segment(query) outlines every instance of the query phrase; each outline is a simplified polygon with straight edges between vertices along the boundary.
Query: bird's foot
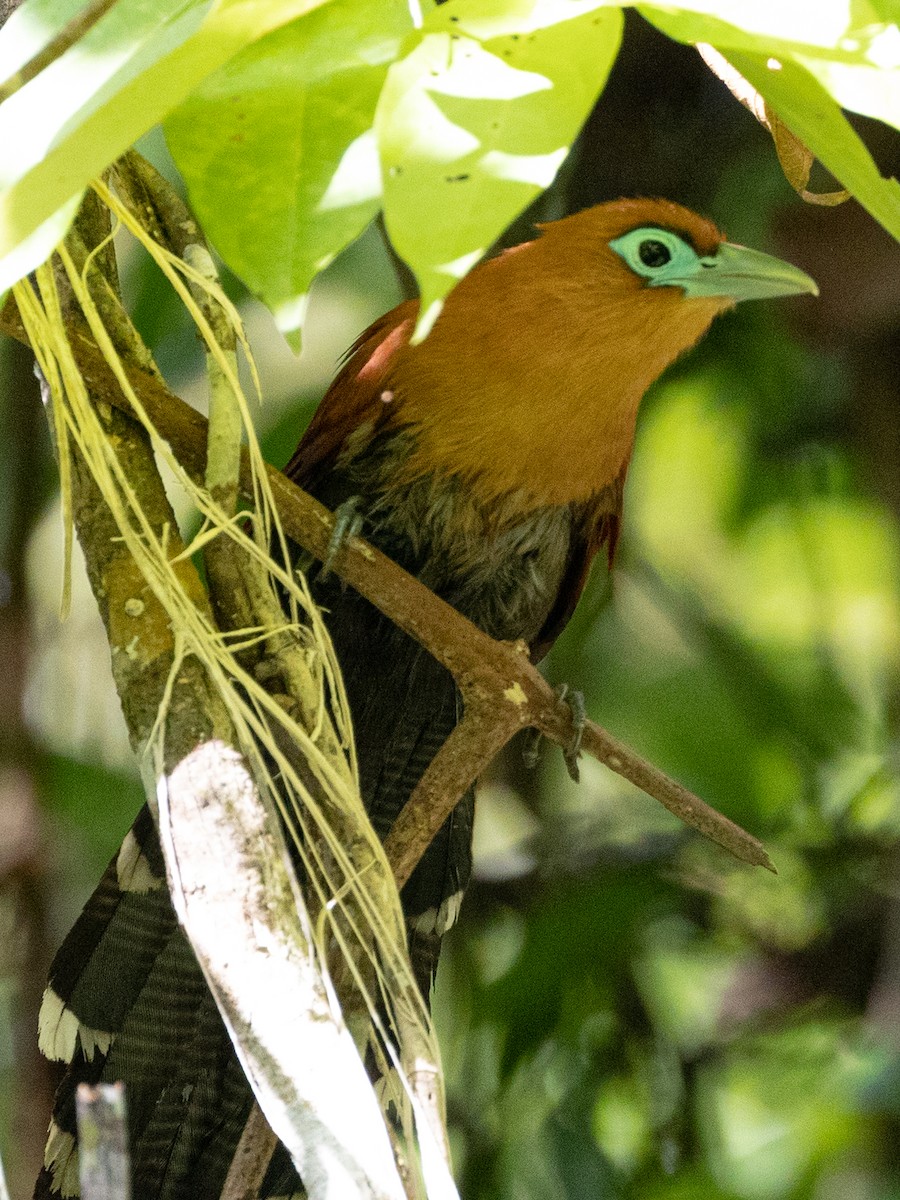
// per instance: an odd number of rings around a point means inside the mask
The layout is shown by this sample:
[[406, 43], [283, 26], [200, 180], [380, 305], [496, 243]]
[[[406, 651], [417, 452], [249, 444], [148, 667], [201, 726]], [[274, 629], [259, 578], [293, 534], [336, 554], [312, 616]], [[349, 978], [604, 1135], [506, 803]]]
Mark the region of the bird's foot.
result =
[[[564, 759], [570, 778], [579, 783], [578, 759], [580, 754], [582, 738], [586, 720], [586, 710], [583, 692], [570, 689], [568, 684], [563, 683], [553, 688], [560, 701], [567, 701], [572, 713], [574, 733], [569, 745], [563, 748]], [[539, 729], [527, 730], [522, 752], [523, 759], [527, 768], [532, 769], [537, 765], [543, 735]]]
[[570, 690], [568, 684], [562, 684], [557, 690], [560, 700], [567, 702], [572, 713], [573, 727], [574, 731], [570, 744], [563, 749], [564, 759], [569, 776], [577, 784], [581, 778], [578, 765], [584, 728], [587, 720], [584, 696], [582, 692], [574, 689]]
[[350, 539], [359, 535], [362, 529], [365, 517], [361, 509], [361, 499], [357, 496], [352, 496], [338, 506], [334, 514], [335, 520], [319, 577], [320, 582], [326, 580], [331, 573], [335, 561], [340, 551]]

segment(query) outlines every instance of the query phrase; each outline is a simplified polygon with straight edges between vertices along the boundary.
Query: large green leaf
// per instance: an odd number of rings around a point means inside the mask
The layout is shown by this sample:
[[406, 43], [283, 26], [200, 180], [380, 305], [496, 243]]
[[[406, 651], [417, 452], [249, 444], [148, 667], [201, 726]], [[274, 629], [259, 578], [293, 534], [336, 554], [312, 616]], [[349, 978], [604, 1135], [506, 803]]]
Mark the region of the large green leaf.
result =
[[786, 59], [775, 69], [766, 57], [730, 51], [728, 57], [736, 69], [757, 89], [790, 129], [857, 200], [896, 238], [900, 241], [900, 183], [895, 179], [882, 176], [864, 144], [827, 91], [803, 66]]
[[725, 53], [737, 49], [779, 59], [790, 58], [806, 68], [842, 106], [900, 127], [900, 33], [895, 20], [882, 18], [872, 5], [841, 0], [828, 0], [817, 6], [814, 20], [810, 18], [808, 6], [798, 2], [744, 5], [738, 0], [719, 0], [703, 5], [701, 0], [695, 0], [680, 11], [640, 5], [639, 11], [666, 34], [686, 43], [709, 42]]
[[[882, 177], [865, 146], [839, 108], [841, 103], [900, 127], [900, 31], [867, 1], [825, 0], [810, 20], [807, 7], [796, 2], [745, 6], [737, 0], [711, 0], [704, 6], [710, 15], [698, 14], [699, 0], [690, 12], [640, 6], [642, 14], [670, 37], [690, 43], [711, 42], [757, 90], [785, 124], [892, 235], [900, 239], [900, 187], [896, 180]], [[802, 9], [807, 15], [805, 26], [797, 19]], [[718, 18], [723, 14], [733, 19], [734, 25]]]
[[604, 85], [618, 49], [622, 25], [622, 12], [597, 0], [452, 0], [429, 14], [411, 50], [389, 73], [375, 117], [384, 178], [385, 221], [395, 247], [415, 272], [422, 296], [421, 335], [439, 313], [442, 298], [528, 203], [551, 182]]
[[735, 46], [760, 52], [820, 51], [846, 62], [878, 62], [892, 36], [891, 31], [897, 17], [885, 15], [871, 0], [817, 0], [814, 7], [806, 0], [703, 0], [688, 0], [683, 4], [637, 5], [638, 11], [675, 39], [687, 42], [711, 42], [719, 46]]
[[79, 192], [28, 235], [0, 262], [0, 307], [3, 304], [11, 286], [32, 271], [49, 257], [55, 247], [67, 233], [69, 225], [74, 218], [83, 194]]
[[[44, 163], [70, 131], [89, 121], [92, 114], [146, 68], [148, 62], [165, 54], [199, 28], [210, 0], [122, 0], [78, 43], [0, 106], [0, 187], [0, 208], [14, 196], [16, 185]], [[0, 291], [44, 260], [68, 225], [86, 180], [82, 179], [72, 185], [61, 179], [59, 201], [28, 213], [26, 219], [18, 222], [12, 212], [0, 261]], [[0, 33], [0, 61], [4, 75], [22, 65], [72, 14], [72, 4], [39, 1], [21, 6]]]
[[[885, 122], [900, 130], [900, 30], [895, 41], [884, 40], [882, 47], [885, 52], [885, 66], [853, 64], [799, 54], [794, 55], [795, 60], [815, 76], [833, 98], [844, 108]], [[887, 58], [888, 53], [897, 57], [892, 61]]]
[[215, 74], [166, 120], [165, 129], [171, 152], [187, 184], [191, 202], [208, 236], [230, 268], [269, 306], [290, 341], [301, 321], [310, 282], [379, 210], [381, 198], [381, 172], [371, 126], [378, 97], [388, 66], [411, 27], [406, 0], [374, 5], [364, 0], [336, 0], [258, 41]]
[[[75, 197], [118, 156], [187, 96], [201, 81], [250, 43], [320, 5], [322, 0], [219, 0], [210, 7], [209, 0], [121, 0], [79, 43], [0, 106], [0, 143], [3, 147], [0, 173], [0, 292], [36, 264], [30, 255], [9, 256]], [[22, 51], [11, 50], [8, 61], [20, 60]], [[7, 36], [13, 39], [23, 27], [19, 22]]]

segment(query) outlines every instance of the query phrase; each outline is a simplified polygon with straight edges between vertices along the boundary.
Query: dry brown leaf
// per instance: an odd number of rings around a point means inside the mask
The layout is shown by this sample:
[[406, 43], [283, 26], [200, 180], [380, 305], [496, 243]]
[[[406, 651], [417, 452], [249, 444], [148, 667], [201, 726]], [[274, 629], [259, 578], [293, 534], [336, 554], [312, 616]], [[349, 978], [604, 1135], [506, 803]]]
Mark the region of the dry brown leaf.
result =
[[850, 198], [850, 193], [844, 189], [821, 193], [808, 190], [807, 186], [814, 158], [812, 153], [781, 120], [760, 94], [728, 61], [721, 53], [709, 44], [697, 43], [697, 49], [709, 68], [728, 88], [735, 97], [772, 135], [777, 155], [786, 179], [805, 202], [822, 206], [835, 206]]

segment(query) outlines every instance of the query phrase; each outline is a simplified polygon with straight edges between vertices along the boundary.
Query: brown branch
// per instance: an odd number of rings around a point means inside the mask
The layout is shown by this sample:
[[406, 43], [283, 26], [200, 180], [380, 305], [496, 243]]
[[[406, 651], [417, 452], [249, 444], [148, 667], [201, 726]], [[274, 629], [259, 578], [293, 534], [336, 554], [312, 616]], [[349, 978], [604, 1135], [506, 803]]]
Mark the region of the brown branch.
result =
[[259, 1195], [269, 1163], [278, 1141], [260, 1108], [255, 1099], [234, 1155], [219, 1200], [255, 1200]]
[[423, 852], [437, 834], [453, 806], [447, 800], [461, 797], [502, 748], [522, 726], [518, 706], [506, 706], [466, 700], [463, 719], [450, 735], [428, 767], [385, 839], [385, 850], [399, 888], [407, 881]]
[[[496, 752], [519, 729], [533, 727], [564, 747], [571, 744], [574, 733], [572, 712], [530, 662], [522, 646], [495, 641], [387, 557], [359, 537], [347, 540], [334, 562], [334, 571], [435, 656], [455, 676], [469, 715], [442, 748], [396, 822], [385, 846], [401, 883], [461, 795]], [[588, 720], [583, 731], [582, 748], [742, 861], [775, 870], [760, 842], [594, 723]], [[207, 422], [151, 375], [133, 368], [129, 374], [154, 424], [189, 472], [201, 479], [204, 466]], [[320, 561], [327, 553], [334, 516], [274, 468], [268, 467], [269, 478], [286, 534]], [[127, 408], [115, 379], [96, 347], [84, 337], [75, 340], [76, 360], [96, 395], [113, 405]], [[21, 340], [25, 336], [12, 303], [0, 315], [0, 329]], [[240, 483], [245, 495], [251, 495], [250, 463], [244, 454]]]

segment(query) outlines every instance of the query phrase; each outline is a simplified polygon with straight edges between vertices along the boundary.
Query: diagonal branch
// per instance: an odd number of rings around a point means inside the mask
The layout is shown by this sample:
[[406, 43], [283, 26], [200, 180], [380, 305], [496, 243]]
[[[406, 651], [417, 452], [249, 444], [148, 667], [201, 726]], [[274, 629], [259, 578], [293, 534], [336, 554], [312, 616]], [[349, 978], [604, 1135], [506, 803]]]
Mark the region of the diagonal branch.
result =
[[[523, 647], [495, 641], [371, 545], [355, 537], [343, 545], [333, 564], [334, 571], [434, 655], [454, 676], [463, 695], [467, 716], [439, 753], [399, 817], [385, 846], [398, 878], [406, 877], [462, 794], [495, 753], [518, 729], [534, 727], [562, 746], [570, 745], [574, 734], [572, 712], [530, 662]], [[590, 720], [586, 722], [581, 748], [671, 810], [677, 817], [745, 862], [775, 870], [760, 842]], [[203, 476], [207, 422], [154, 377], [134, 368], [129, 375], [153, 422], [191, 474]], [[327, 553], [333, 522], [332, 514], [271, 466], [268, 475], [286, 534], [321, 561]], [[118, 385], [100, 354], [88, 338], [75, 340], [75, 356], [93, 390], [115, 407], [125, 405]], [[22, 340], [24, 333], [13, 305], [8, 304], [0, 316], [0, 329]], [[241, 489], [250, 495], [249, 462], [242, 460]]]
[[[115, 4], [117, 0], [92, 0], [79, 12], [38, 52], [0, 86], [0, 103], [6, 100], [48, 66], [59, 58], [88, 32]], [[0, 25], [3, 25], [3, 11], [0, 7]]]

